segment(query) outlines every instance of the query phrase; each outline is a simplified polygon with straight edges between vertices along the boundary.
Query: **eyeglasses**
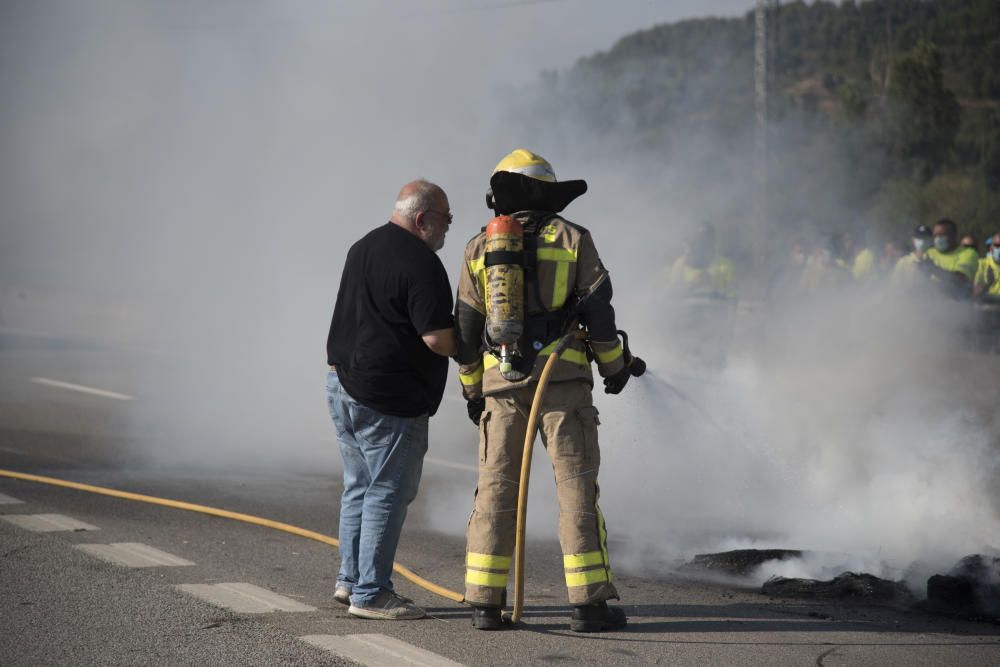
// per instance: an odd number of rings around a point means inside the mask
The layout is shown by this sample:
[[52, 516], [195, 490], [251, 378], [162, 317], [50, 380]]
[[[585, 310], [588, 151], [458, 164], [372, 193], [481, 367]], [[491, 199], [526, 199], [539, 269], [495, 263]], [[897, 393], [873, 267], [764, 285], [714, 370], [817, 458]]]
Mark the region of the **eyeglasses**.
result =
[[449, 225], [453, 222], [453, 214], [450, 212], [443, 212], [431, 209], [429, 209], [424, 212], [434, 213], [442, 216], [446, 218]]

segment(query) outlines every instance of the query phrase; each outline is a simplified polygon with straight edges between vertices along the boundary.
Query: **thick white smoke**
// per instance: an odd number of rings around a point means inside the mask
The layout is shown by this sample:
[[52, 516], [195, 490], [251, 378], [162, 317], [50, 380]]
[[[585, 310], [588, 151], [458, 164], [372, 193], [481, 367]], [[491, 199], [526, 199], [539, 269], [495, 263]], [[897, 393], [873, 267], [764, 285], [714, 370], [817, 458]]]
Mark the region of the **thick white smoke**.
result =
[[[558, 106], [523, 122], [545, 89], [521, 87], [543, 68], [565, 67], [629, 30], [653, 23], [655, 11], [593, 3], [551, 3], [505, 11], [469, 11], [467, 3], [279, 3], [260, 2], [7, 4], [3, 9], [0, 73], [6, 108], [0, 124], [3, 286], [51, 300], [36, 307], [2, 305], [4, 324], [123, 341], [138, 360], [132, 392], [132, 433], [160, 463], [335, 470], [338, 458], [323, 399], [323, 342], [348, 245], [386, 219], [400, 184], [423, 176], [445, 187], [457, 217], [441, 256], [454, 281], [464, 244], [491, 216], [482, 203], [488, 174], [500, 156], [519, 146], [549, 157], [561, 179], [586, 178], [591, 189], [565, 215], [591, 230], [615, 283], [617, 318], [651, 371], [616, 398], [595, 391], [602, 418], [602, 494], [616, 567], [653, 573], [696, 552], [750, 546], [812, 549], [878, 574], [897, 574], [916, 559], [946, 566], [961, 554], [997, 547], [998, 526], [996, 361], [968, 353], [960, 332], [963, 305], [905, 301], [886, 294], [826, 294], [785, 309], [742, 307], [729, 360], [718, 373], [696, 377], [676, 363], [673, 316], [662, 296], [663, 275], [698, 222], [715, 222], [727, 254], [786, 242], [779, 231], [753, 228], [748, 147], [701, 131], [661, 155], [640, 154], [627, 111], [603, 110], [620, 122], [601, 135]], [[447, 533], [462, 534], [472, 502], [473, 472], [429, 462], [413, 517]], [[452, 464], [475, 465], [476, 437], [454, 384], [432, 427], [431, 458]], [[554, 538], [554, 491], [542, 453], [535, 460], [529, 525], [533, 538]], [[807, 196], [792, 164], [773, 196], [799, 197], [814, 220], [850, 219], [851, 203]], [[743, 261], [738, 279], [745, 296], [756, 301], [770, 268]], [[816, 576], [840, 565], [819, 558], [785, 565]], [[748, 10], [750, 2], [721, 3], [716, 11]], [[730, 82], [735, 72], [713, 62], [707, 66]], [[829, 164], [831, 183], [851, 166]], [[565, 20], [567, 10], [590, 30]]]
[[699, 382], [670, 374], [670, 365], [651, 362], [656, 377], [636, 383], [633, 402], [605, 402], [605, 479], [626, 480], [641, 469], [641, 477], [607, 494], [607, 510], [625, 528], [623, 539], [638, 548], [630, 554], [655, 553], [667, 561], [697, 552], [753, 547], [802, 549], [825, 553], [803, 562], [785, 563], [762, 574], [832, 576], [829, 569], [859, 568], [881, 576], [899, 577], [916, 560], [946, 569], [964, 554], [994, 550], [1000, 522], [996, 492], [997, 454], [997, 360], [967, 352], [963, 331], [969, 304], [901, 299], [888, 293], [827, 295], [766, 317], [752, 346], [734, 350], [729, 363], [718, 375]]

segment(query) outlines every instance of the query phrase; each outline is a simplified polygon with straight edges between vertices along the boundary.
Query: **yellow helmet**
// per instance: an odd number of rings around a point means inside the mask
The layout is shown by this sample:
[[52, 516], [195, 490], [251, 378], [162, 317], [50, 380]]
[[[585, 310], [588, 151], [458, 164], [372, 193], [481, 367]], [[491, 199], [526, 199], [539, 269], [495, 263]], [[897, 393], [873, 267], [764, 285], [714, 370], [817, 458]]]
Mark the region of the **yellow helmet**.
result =
[[557, 182], [554, 171], [550, 163], [539, 155], [525, 149], [515, 149], [501, 160], [494, 169], [493, 174], [500, 172], [507, 172], [521, 174], [537, 180], [548, 182]]

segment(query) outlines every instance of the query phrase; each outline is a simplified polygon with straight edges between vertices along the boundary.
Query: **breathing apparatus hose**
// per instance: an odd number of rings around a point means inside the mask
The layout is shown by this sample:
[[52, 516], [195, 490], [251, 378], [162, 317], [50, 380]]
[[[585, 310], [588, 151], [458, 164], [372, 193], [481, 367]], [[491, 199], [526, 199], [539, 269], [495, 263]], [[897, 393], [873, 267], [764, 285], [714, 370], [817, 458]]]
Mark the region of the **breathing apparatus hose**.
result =
[[527, 501], [533, 445], [535, 439], [540, 409], [549, 379], [561, 354], [568, 346], [572, 340], [585, 338], [586, 333], [580, 329], [564, 335], [550, 355], [540, 375], [531, 406], [525, 437], [519, 485], [514, 561], [514, 595], [513, 608], [510, 618], [510, 623], [517, 623], [523, 614], [525, 577], [524, 564]]

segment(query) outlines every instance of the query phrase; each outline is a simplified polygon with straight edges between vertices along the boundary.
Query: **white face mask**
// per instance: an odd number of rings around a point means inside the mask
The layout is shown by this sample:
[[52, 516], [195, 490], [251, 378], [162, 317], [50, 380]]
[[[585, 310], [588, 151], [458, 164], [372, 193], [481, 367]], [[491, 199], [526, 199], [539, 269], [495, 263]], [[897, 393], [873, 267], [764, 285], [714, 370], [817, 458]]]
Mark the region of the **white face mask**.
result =
[[1000, 247], [993, 247], [991, 250], [991, 255], [994, 261], [999, 262], [1000, 262]]
[[950, 239], [946, 236], [940, 235], [934, 237], [934, 244], [935, 248], [941, 252], [947, 252], [950, 248]]
[[927, 251], [930, 246], [930, 240], [925, 238], [913, 238], [913, 246], [915, 250], [922, 253]]

